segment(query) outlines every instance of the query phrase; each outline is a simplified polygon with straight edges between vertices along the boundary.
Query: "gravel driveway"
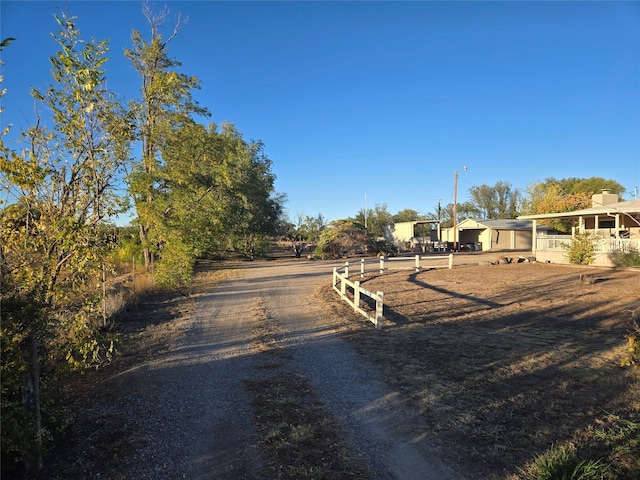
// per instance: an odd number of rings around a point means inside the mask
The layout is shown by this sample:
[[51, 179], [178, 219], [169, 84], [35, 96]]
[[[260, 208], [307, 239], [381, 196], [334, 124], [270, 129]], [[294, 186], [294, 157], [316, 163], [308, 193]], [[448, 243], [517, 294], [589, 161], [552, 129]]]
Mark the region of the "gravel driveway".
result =
[[[263, 453], [259, 451], [252, 407], [252, 395], [245, 383], [265, 374], [256, 364], [259, 360], [255, 312], [259, 308], [268, 319], [279, 343], [287, 353], [286, 368], [308, 378], [327, 413], [337, 418], [343, 438], [356, 457], [363, 458], [372, 479], [445, 479], [462, 478], [441, 460], [437, 444], [420, 416], [406, 408], [398, 394], [385, 385], [371, 365], [361, 358], [336, 331], [337, 321], [326, 316], [313, 293], [319, 282], [330, 282], [332, 269], [336, 262], [293, 260], [247, 263], [238, 277], [226, 281], [215, 289], [191, 297], [191, 314], [181, 320], [181, 334], [170, 348], [105, 381], [111, 401], [101, 409], [100, 415], [121, 419], [123, 432], [128, 432], [128, 447], [107, 472], [84, 472], [101, 478], [176, 479], [222, 479], [265, 478]], [[371, 335], [379, 334], [372, 325]]]

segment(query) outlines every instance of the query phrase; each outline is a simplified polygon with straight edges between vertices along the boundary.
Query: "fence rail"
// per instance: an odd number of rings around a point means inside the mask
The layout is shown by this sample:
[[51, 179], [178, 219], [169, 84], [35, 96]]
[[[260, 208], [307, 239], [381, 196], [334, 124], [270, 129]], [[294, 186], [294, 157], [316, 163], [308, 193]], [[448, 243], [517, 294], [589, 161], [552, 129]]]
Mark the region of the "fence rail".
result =
[[[345, 265], [341, 267], [334, 267], [332, 283], [333, 289], [340, 294], [341, 298], [351, 305], [355, 311], [363, 315], [375, 325], [377, 330], [382, 328], [384, 304], [384, 293], [381, 291], [372, 292], [361, 287], [359, 281], [352, 281], [349, 279], [350, 273], [350, 267], [349, 262], [345, 262]], [[412, 266], [401, 268], [392, 268], [397, 270], [406, 269], [414, 269], [418, 272], [428, 268], [453, 268], [453, 254], [449, 254], [448, 257], [438, 256], [424, 256], [416, 255], [413, 259], [410, 257], [398, 257], [391, 259], [382, 256], [377, 260], [371, 260], [361, 259], [359, 272], [360, 278], [364, 277], [366, 270], [366, 265], [374, 262], [378, 265], [377, 269], [381, 274], [390, 269], [390, 264], [395, 267], [400, 263], [412, 265]], [[363, 295], [372, 299], [375, 303], [375, 316], [361, 307], [361, 300]], [[421, 262], [424, 260], [448, 260], [447, 265], [426, 265]]]
[[[355, 311], [363, 315], [375, 325], [377, 329], [382, 329], [384, 293], [380, 291], [374, 293], [360, 287], [360, 281], [350, 281], [345, 275], [338, 272], [338, 268], [334, 266], [333, 275], [333, 288], [340, 294], [341, 298], [351, 305]], [[374, 316], [360, 306], [361, 295], [368, 296], [374, 300], [376, 307]], [[353, 301], [347, 293], [347, 287], [350, 287], [353, 293]], [[338, 288], [338, 283], [341, 286]]]
[[[640, 240], [636, 239], [610, 238], [602, 238], [597, 240], [594, 244], [596, 252], [622, 252], [627, 253], [631, 251], [640, 249]], [[536, 250], [545, 250], [558, 251], [563, 250], [571, 244], [572, 236], [568, 235], [558, 235], [554, 236], [541, 236], [536, 239]]]

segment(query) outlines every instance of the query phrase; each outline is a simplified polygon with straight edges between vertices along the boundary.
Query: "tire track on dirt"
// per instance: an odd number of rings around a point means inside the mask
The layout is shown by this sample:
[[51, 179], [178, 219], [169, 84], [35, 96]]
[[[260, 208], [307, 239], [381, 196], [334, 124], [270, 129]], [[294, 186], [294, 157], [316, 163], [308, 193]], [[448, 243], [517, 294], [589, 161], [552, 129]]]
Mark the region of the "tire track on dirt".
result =
[[[292, 358], [289, 367], [309, 379], [316, 393], [326, 404], [327, 411], [338, 418], [347, 442], [358, 455], [364, 457], [375, 478], [435, 480], [457, 479], [462, 478], [441, 460], [438, 447], [421, 417], [406, 407], [399, 395], [384, 384], [376, 373], [338, 334], [335, 323], [328, 319], [312, 294], [320, 281], [331, 282], [331, 264], [323, 262], [285, 262], [276, 264], [253, 265], [247, 274], [258, 281], [267, 314], [277, 326], [279, 343]], [[380, 334], [372, 326], [372, 334]]]

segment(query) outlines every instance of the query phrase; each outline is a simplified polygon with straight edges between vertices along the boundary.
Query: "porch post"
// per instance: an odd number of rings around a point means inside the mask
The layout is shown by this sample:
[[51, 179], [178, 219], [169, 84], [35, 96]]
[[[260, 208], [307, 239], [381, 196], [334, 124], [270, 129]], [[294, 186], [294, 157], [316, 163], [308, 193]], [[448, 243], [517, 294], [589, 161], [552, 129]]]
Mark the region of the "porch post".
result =
[[532, 254], [535, 254], [537, 249], [537, 220], [533, 219], [532, 238]]
[[620, 214], [616, 214], [615, 217], [615, 226], [616, 230], [615, 237], [618, 238], [619, 238], [620, 225]]

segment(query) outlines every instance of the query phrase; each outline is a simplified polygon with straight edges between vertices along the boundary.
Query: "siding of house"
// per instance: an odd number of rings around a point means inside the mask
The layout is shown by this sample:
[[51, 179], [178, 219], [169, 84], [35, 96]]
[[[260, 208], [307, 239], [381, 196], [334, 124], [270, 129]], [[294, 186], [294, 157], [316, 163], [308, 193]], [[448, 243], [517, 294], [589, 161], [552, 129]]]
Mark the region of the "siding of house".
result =
[[491, 233], [492, 240], [491, 241], [491, 249], [510, 249], [512, 241], [511, 236], [511, 231], [501, 230], [493, 230], [492, 228]]

